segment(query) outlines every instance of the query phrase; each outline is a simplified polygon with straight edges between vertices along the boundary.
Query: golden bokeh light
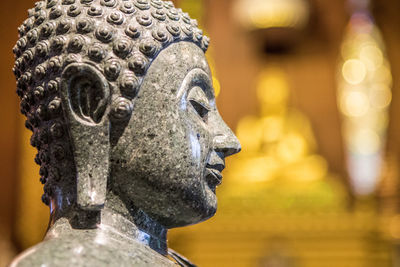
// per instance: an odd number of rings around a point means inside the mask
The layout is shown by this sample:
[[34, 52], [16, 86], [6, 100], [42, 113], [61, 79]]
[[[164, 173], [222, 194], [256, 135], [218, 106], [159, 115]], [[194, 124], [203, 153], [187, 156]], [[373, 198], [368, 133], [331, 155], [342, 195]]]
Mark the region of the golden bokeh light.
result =
[[378, 68], [376, 70], [371, 77], [371, 80], [372, 78], [374, 82], [379, 83], [385, 83], [387, 86], [392, 87], [392, 76], [390, 68], [388, 65], [388, 63], [382, 65]]
[[347, 92], [344, 92], [341, 99], [340, 100], [340, 106], [341, 110], [345, 115], [355, 117], [359, 117], [367, 114], [370, 105], [368, 97], [364, 92], [358, 91], [351, 91]]
[[379, 135], [374, 130], [370, 129], [361, 129], [350, 133], [352, 134], [344, 138], [348, 141], [349, 145], [348, 147], [351, 152], [355, 154], [366, 155], [377, 153], [381, 147], [381, 141]]
[[[388, 125], [388, 109], [392, 100], [392, 77], [381, 34], [368, 12], [355, 12], [351, 18], [341, 49], [341, 62], [339, 66], [338, 85], [338, 106], [343, 116], [342, 129], [346, 151], [348, 155], [348, 168], [355, 191], [360, 194], [371, 194], [377, 184], [380, 173], [381, 156], [386, 142], [386, 133]], [[369, 170], [364, 172], [361, 170]]]
[[244, 27], [252, 29], [254, 28], [258, 29], [279, 28], [304, 28], [308, 22], [309, 16], [309, 6], [307, 2], [303, 0], [282, 0], [278, 1], [272, 0], [273, 1], [261, 0], [251, 0], [252, 4], [247, 1], [239, 0], [235, 6], [235, 14]]
[[360, 84], [365, 78], [367, 73], [366, 70], [365, 64], [361, 60], [355, 59], [349, 59], [343, 64], [342, 73], [345, 80], [349, 83], [355, 85]]
[[367, 68], [367, 69], [372, 71], [376, 69], [382, 65], [383, 61], [383, 56], [382, 52], [377, 45], [372, 44], [368, 44], [361, 48], [360, 55], [360, 60], [364, 63]]
[[389, 87], [384, 84], [382, 84], [372, 85], [369, 97], [371, 105], [376, 108], [380, 109], [384, 109], [388, 107], [390, 104], [392, 100], [392, 93]]

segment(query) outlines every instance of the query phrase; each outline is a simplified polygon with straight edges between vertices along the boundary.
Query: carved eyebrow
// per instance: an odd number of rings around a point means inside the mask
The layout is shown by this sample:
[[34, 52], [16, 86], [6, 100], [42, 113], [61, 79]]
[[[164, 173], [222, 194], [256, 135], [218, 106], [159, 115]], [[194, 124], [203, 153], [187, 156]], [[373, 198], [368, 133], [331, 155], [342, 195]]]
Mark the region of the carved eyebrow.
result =
[[191, 88], [197, 86], [203, 89], [203, 90], [208, 98], [214, 97], [212, 87], [213, 89], [212, 82], [212, 81], [208, 74], [202, 69], [198, 68], [195, 68], [188, 73], [184, 79], [177, 93], [177, 98], [180, 99], [185, 92]]

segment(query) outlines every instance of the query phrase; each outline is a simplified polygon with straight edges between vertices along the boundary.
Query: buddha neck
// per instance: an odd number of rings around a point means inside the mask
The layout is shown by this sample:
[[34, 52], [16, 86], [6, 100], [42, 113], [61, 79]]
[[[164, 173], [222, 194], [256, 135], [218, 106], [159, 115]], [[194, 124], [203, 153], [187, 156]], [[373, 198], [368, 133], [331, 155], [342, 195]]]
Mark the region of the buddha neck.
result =
[[134, 239], [148, 246], [157, 252], [165, 256], [168, 254], [167, 239], [167, 229], [158, 222], [152, 219], [144, 212], [140, 209], [132, 205], [128, 207], [123, 203], [119, 197], [110, 192], [107, 194], [107, 200], [104, 208], [101, 212], [101, 225], [110, 228], [110, 230], [115, 231], [129, 238]]
[[[87, 229], [95, 231], [100, 231], [102, 235], [111, 237], [114, 236], [131, 241], [133, 240], [151, 248], [158, 253], [164, 256], [168, 255], [167, 238], [167, 229], [159, 223], [151, 218], [140, 209], [132, 205], [128, 207], [122, 202], [120, 198], [111, 192], [108, 192], [106, 202], [104, 207], [100, 212], [92, 211], [75, 210], [72, 206], [69, 206], [70, 209], [60, 209], [57, 206], [51, 216], [49, 233], [54, 232], [55, 228], [57, 232], [63, 231], [64, 227], [53, 227], [53, 225], [58, 225], [68, 223], [72, 229]], [[69, 220], [59, 220], [66, 217]]]

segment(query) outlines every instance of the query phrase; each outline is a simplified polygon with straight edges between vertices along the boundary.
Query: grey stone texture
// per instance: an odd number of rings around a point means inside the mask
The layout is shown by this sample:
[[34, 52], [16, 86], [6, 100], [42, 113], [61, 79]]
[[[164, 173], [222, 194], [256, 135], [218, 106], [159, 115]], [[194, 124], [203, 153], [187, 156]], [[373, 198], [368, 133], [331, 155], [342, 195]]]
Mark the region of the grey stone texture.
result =
[[199, 223], [213, 216], [217, 209], [216, 188], [221, 182], [226, 157], [240, 151], [240, 143], [219, 115], [216, 105], [210, 70], [204, 54], [210, 41], [197, 27], [197, 23], [167, 0], [48, 0], [38, 2], [29, 12], [29, 17], [19, 28], [20, 38], [14, 48], [16, 62], [13, 70], [17, 79], [17, 93], [21, 100], [21, 111], [27, 118], [25, 126], [33, 132], [31, 144], [39, 150], [34, 162], [40, 165], [40, 181], [45, 185], [42, 201], [50, 207], [51, 214], [49, 228], [44, 241], [28, 250], [15, 259], [12, 266], [193, 266], [190, 262], [167, 247], [167, 229]]

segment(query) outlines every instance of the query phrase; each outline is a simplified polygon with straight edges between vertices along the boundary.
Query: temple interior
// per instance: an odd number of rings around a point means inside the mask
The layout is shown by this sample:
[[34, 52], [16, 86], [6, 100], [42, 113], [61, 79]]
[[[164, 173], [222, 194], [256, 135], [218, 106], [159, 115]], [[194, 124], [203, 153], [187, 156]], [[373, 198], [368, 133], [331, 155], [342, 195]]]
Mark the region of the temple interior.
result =
[[[168, 236], [169, 246], [200, 266], [329, 267], [371, 267], [400, 266], [400, 123], [395, 120], [400, 112], [400, 31], [398, 17], [400, 2], [395, 0], [217, 0], [175, 0], [175, 4], [197, 20], [212, 41], [207, 55], [213, 74], [213, 80], [220, 114], [237, 135], [242, 145], [242, 153], [227, 159], [222, 185], [218, 189], [218, 211], [215, 217], [197, 225], [170, 230]], [[0, 140], [0, 180], [0, 266], [4, 266], [21, 251], [39, 242], [45, 233], [49, 217], [48, 207], [40, 201], [43, 189], [39, 181], [39, 168], [33, 161], [36, 151], [29, 144], [30, 132], [25, 129], [15, 90], [15, 80], [11, 71], [14, 59], [11, 51], [17, 39], [17, 27], [26, 17], [26, 10], [34, 5], [35, 0], [5, 0], [0, 11], [1, 56], [0, 72], [3, 88], [0, 92], [0, 118], [3, 125]]]

